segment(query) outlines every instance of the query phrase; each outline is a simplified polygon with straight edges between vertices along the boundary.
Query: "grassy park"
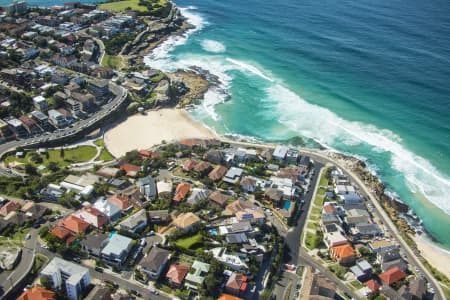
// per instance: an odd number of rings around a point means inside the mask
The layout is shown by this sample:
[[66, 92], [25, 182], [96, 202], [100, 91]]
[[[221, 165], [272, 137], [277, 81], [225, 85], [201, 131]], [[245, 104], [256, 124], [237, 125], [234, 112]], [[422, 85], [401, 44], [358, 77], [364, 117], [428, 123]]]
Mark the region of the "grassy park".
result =
[[188, 250], [202, 250], [203, 244], [202, 239], [203, 241], [203, 237], [200, 233], [196, 234], [196, 235], [181, 239], [177, 240], [175, 244], [179, 247]]

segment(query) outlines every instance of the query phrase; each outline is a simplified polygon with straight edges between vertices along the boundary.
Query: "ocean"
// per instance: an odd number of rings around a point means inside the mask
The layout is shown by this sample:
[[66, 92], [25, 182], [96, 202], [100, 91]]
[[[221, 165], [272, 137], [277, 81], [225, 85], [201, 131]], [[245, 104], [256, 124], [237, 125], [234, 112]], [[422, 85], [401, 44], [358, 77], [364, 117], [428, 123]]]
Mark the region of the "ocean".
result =
[[[168, 71], [197, 65], [218, 77], [221, 83], [208, 91], [203, 101], [192, 113], [193, 117], [220, 134], [233, 135], [259, 141], [276, 142], [302, 141], [306, 146], [315, 147], [319, 145], [364, 159], [371, 171], [379, 176], [391, 194], [400, 197], [421, 218], [428, 233], [445, 248], [450, 249], [450, 200], [450, 75], [450, 2], [444, 0], [375, 2], [367, 0], [353, 1], [306, 1], [284, 0], [269, 2], [252, 0], [204, 1], [176, 0], [183, 13], [196, 28], [183, 36], [169, 39], [147, 58], [147, 65]], [[48, 5], [56, 2], [33, 0], [34, 4]]]

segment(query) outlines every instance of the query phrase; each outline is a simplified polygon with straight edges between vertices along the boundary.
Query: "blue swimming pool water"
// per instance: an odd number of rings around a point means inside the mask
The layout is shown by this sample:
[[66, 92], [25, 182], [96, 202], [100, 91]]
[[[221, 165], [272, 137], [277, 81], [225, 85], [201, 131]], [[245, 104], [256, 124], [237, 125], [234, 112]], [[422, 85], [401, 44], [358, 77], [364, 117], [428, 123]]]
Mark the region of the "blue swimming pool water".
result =
[[289, 201], [285, 201], [283, 205], [283, 208], [287, 210], [289, 210], [291, 206], [291, 202]]

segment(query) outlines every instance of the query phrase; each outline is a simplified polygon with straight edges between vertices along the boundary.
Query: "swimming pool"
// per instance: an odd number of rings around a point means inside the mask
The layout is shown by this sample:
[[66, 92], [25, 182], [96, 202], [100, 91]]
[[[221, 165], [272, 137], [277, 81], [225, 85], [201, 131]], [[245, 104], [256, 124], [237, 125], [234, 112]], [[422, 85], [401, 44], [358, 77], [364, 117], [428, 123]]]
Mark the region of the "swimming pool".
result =
[[291, 206], [291, 202], [289, 201], [284, 201], [283, 206], [283, 207], [285, 210], [289, 210]]

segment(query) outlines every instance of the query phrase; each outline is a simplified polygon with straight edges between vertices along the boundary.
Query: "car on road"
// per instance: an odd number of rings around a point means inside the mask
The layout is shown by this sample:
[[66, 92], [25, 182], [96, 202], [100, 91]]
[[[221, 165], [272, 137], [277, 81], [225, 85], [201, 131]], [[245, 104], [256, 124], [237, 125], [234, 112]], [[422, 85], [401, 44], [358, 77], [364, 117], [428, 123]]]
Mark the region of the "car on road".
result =
[[96, 268], [95, 266], [95, 271], [100, 272], [98, 273], [103, 273], [103, 268], [97, 266]]
[[29, 240], [31, 238], [31, 234], [29, 232], [25, 237], [26, 240]]
[[151, 289], [151, 293], [155, 295], [159, 295], [159, 292], [157, 290], [153, 289]]

